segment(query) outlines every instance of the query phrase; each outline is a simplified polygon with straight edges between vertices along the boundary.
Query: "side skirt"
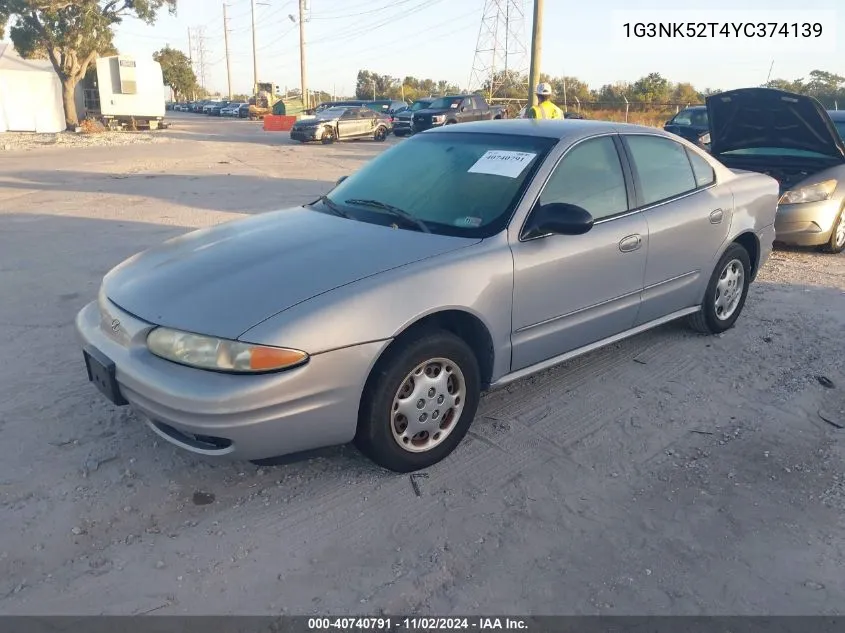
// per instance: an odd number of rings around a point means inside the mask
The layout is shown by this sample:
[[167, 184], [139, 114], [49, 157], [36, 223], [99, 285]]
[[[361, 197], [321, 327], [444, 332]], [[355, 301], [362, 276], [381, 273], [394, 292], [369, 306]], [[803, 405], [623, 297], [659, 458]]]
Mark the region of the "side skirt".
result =
[[700, 311], [700, 305], [677, 311], [626, 331], [565, 353], [503, 376], [490, 385], [489, 390], [494, 390], [518, 380], [553, 367], [564, 362], [611, 344], [641, 333], [664, 324]]

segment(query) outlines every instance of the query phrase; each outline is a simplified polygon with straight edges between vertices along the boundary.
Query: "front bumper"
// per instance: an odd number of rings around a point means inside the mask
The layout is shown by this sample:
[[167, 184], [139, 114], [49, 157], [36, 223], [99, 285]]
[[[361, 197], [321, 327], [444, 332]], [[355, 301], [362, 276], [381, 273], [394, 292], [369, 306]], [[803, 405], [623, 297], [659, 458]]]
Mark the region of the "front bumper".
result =
[[844, 202], [838, 198], [818, 202], [795, 204], [783, 204], [778, 207], [775, 224], [777, 242], [798, 246], [815, 246], [824, 244], [829, 240], [840, 210]]
[[146, 349], [146, 336], [154, 326], [128, 314], [101, 296], [99, 300], [89, 304], [77, 315], [76, 328], [85, 345], [93, 348], [113, 362], [120, 393], [156, 433], [169, 442], [194, 453], [250, 460], [272, 457], [346, 443], [352, 440], [356, 429], [359, 402], [368, 373], [387, 341], [358, 345], [312, 356], [306, 365], [288, 371], [259, 375], [233, 375], [185, 367], [154, 356]]
[[320, 129], [319, 127], [307, 127], [305, 128], [293, 128], [290, 133], [290, 137], [292, 140], [305, 141], [314, 141], [318, 139], [318, 133]]

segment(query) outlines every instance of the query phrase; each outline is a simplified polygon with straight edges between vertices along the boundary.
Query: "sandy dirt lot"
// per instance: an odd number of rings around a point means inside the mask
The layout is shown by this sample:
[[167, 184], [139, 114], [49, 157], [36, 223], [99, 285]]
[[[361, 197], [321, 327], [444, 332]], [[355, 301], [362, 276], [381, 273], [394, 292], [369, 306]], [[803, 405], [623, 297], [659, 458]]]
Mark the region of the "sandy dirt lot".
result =
[[0, 154], [0, 434], [0, 613], [13, 614], [399, 614], [841, 614], [845, 611], [845, 477], [843, 440], [845, 417], [845, 258], [801, 250], [777, 250], [752, 289], [738, 326], [720, 337], [703, 337], [673, 323], [485, 396], [471, 433], [455, 454], [419, 479], [419, 496], [408, 478], [378, 470], [351, 448], [336, 448], [308, 460], [263, 469], [248, 463], [211, 462], [162, 443], [128, 410], [110, 406], [88, 382], [72, 323], [79, 308], [94, 299], [102, 274], [133, 253], [185, 231], [311, 200], [385, 147], [371, 142], [304, 147], [245, 122], [180, 115], [159, 142], [112, 147], [42, 147]]

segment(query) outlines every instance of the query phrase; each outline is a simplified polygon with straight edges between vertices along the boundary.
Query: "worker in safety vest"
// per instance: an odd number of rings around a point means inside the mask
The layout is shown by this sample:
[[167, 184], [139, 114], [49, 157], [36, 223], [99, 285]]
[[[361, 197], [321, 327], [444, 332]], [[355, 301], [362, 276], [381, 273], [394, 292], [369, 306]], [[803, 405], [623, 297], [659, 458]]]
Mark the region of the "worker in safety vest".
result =
[[526, 113], [527, 118], [536, 119], [560, 119], [564, 118], [563, 111], [551, 101], [552, 89], [550, 83], [541, 83], [537, 86], [536, 93], [538, 100], [538, 104], [528, 109]]

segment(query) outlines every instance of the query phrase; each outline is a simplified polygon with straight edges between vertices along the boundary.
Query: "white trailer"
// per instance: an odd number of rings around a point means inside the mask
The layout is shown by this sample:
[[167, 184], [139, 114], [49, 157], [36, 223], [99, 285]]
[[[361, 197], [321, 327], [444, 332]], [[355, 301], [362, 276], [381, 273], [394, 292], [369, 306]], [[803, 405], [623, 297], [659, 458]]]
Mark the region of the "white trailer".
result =
[[139, 60], [129, 57], [120, 55], [98, 58], [96, 63], [99, 115], [110, 128], [127, 127], [158, 129], [165, 116], [165, 96], [162, 70], [159, 63], [150, 59]]

